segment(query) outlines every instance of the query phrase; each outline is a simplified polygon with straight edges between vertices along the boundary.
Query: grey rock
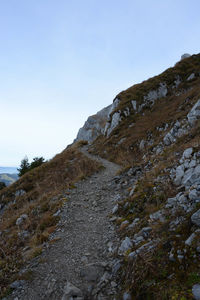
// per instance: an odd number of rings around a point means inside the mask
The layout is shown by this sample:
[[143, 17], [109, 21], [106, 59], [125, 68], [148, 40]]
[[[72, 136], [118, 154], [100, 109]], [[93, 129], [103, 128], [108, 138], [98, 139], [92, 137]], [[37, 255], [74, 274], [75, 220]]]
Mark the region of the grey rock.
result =
[[187, 79], [187, 81], [193, 80], [195, 78], [195, 74], [193, 72]]
[[56, 212], [56, 213], [53, 214], [54, 217], [56, 217], [60, 215], [61, 211], [59, 208]]
[[194, 233], [192, 233], [185, 242], [185, 245], [190, 246], [191, 246], [191, 245], [193, 241], [196, 236], [196, 234]]
[[189, 164], [189, 168], [192, 168], [196, 166], [197, 165], [197, 161], [193, 159], [194, 160], [191, 160]]
[[15, 197], [20, 196], [24, 196], [22, 195], [26, 194], [26, 191], [22, 189], [18, 190], [15, 192]]
[[111, 122], [108, 128], [107, 129], [106, 134], [107, 132], [107, 136], [109, 136], [114, 129], [118, 126], [121, 120], [121, 113], [119, 112], [115, 112], [112, 116]]
[[116, 204], [113, 209], [112, 212], [112, 214], [115, 214], [118, 210], [119, 207], [118, 204]]
[[115, 275], [119, 270], [121, 267], [121, 261], [120, 260], [116, 260], [113, 265], [112, 269], [112, 273]]
[[194, 213], [191, 217], [191, 219], [192, 223], [199, 227], [200, 227], [200, 209]]
[[23, 285], [24, 287], [25, 281], [26, 280], [16, 280], [18, 281], [14, 281], [14, 282], [10, 284], [10, 287], [13, 289], [17, 289], [22, 288]]
[[193, 148], [191, 147], [192, 148], [187, 148], [183, 153], [182, 158], [187, 159], [191, 157], [193, 152]]
[[141, 140], [139, 147], [140, 150], [144, 150], [145, 145], [145, 141], [143, 140]]
[[133, 195], [135, 190], [136, 186], [133, 186], [129, 194], [130, 197]]
[[142, 232], [143, 237], [148, 237], [150, 232], [152, 231], [152, 228], [150, 227], [145, 227], [141, 229], [141, 234]]
[[28, 231], [24, 230], [18, 233], [18, 237], [22, 239], [23, 240], [27, 239], [30, 235], [30, 233]]
[[16, 225], [19, 226], [23, 224], [21, 223], [25, 223], [24, 222], [28, 217], [28, 215], [26, 214], [24, 214], [20, 216], [16, 221]]
[[130, 294], [127, 292], [126, 291], [123, 295], [123, 300], [131, 300], [132, 299]]
[[137, 110], [137, 101], [136, 100], [132, 100], [131, 102], [132, 106], [135, 111]]
[[150, 215], [150, 219], [153, 221], [157, 221], [164, 222], [165, 220], [165, 216], [164, 218], [163, 211], [161, 210], [158, 211]]
[[195, 300], [200, 300], [200, 284], [195, 284], [194, 286], [193, 284], [192, 290], [193, 296]]
[[94, 141], [99, 135], [104, 133], [104, 130], [106, 123], [107, 122], [109, 113], [110, 113], [111, 105], [109, 105], [98, 112], [94, 115], [89, 117], [82, 128], [80, 128], [75, 141], [84, 140], [90, 142]]
[[103, 274], [103, 270], [105, 269], [101, 266], [93, 265], [88, 265], [82, 269], [80, 273], [80, 276], [83, 277], [86, 281], [91, 282], [97, 282], [97, 281]]
[[129, 237], [126, 237], [122, 242], [119, 248], [118, 252], [119, 254], [123, 254], [128, 250], [131, 248], [132, 248], [133, 244]]
[[174, 82], [174, 87], [177, 88], [180, 84], [181, 83], [181, 79], [179, 75], [177, 76], [176, 77], [176, 78]]
[[165, 83], [160, 83], [160, 85], [158, 89], [156, 90], [149, 91], [149, 93], [145, 96], [144, 97], [144, 102], [152, 104], [154, 104], [155, 100], [165, 97], [166, 97], [168, 91], [167, 87]]
[[186, 171], [182, 180], [182, 184], [187, 187], [189, 187], [195, 183], [195, 182], [198, 178], [198, 176], [194, 174], [194, 168], [191, 168]]
[[136, 234], [135, 236], [134, 234], [134, 240], [133, 241], [135, 245], [137, 245], [142, 242], [144, 241], [144, 237], [141, 235]]
[[131, 114], [130, 113], [129, 106], [128, 108], [127, 106], [123, 112], [126, 118], [127, 117]]
[[193, 126], [196, 121], [200, 118], [200, 100], [198, 100], [194, 106], [193, 106], [191, 110], [188, 114], [187, 116], [189, 124], [192, 126]]
[[180, 185], [183, 177], [184, 175], [184, 167], [185, 166], [181, 165], [177, 167], [176, 170], [176, 177], [174, 181], [175, 185]]
[[177, 203], [177, 198], [175, 197], [173, 198], [168, 198], [167, 203], [165, 206], [166, 208], [170, 208], [174, 207]]
[[190, 191], [188, 197], [189, 195], [189, 199], [193, 201], [199, 200], [200, 198], [200, 193], [195, 189], [194, 189]]
[[137, 249], [134, 251], [130, 253], [128, 257], [131, 259], [135, 259], [137, 256], [139, 254], [144, 251], [148, 252], [150, 251], [156, 247], [157, 241], [155, 240], [148, 242], [141, 246]]
[[132, 223], [127, 227], [131, 229], [132, 229], [136, 226], [140, 219], [139, 218], [135, 218]]
[[61, 300], [68, 300], [77, 299], [82, 300], [80, 299], [84, 300], [83, 295], [80, 289], [76, 287], [72, 284], [69, 282], [67, 282], [66, 286], [64, 288], [64, 293]]
[[164, 144], [167, 146], [168, 146], [175, 141], [174, 140], [174, 139], [170, 132], [166, 134], [163, 140]]
[[181, 60], [185, 59], [191, 56], [190, 54], [186, 53], [181, 56]]
[[122, 222], [121, 225], [125, 225], [130, 223], [128, 222], [130, 221], [126, 220]]
[[125, 138], [121, 138], [119, 142], [117, 142], [117, 145], [123, 144], [123, 142], [127, 139]]

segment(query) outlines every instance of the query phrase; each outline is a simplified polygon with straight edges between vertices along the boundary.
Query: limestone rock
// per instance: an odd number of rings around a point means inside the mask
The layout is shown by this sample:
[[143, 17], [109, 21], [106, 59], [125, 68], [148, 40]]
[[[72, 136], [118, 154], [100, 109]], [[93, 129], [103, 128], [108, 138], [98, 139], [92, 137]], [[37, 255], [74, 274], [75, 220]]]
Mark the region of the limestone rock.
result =
[[183, 153], [183, 154], [182, 158], [185, 159], [187, 159], [191, 157], [192, 156], [193, 148], [191, 147], [192, 148], [187, 148]]
[[200, 300], [200, 284], [196, 284], [194, 285], [193, 285], [192, 289], [192, 293], [195, 300]]
[[198, 100], [194, 106], [193, 106], [191, 110], [188, 114], [187, 116], [189, 124], [192, 126], [193, 126], [195, 122], [199, 119], [200, 119], [200, 100]]
[[24, 214], [20, 216], [16, 221], [16, 225], [19, 226], [28, 218], [28, 215], [26, 214]]
[[16, 280], [18, 281], [14, 281], [14, 282], [10, 284], [10, 287], [13, 289], [17, 289], [22, 288], [25, 283], [25, 280]]
[[132, 299], [130, 294], [127, 292], [126, 291], [123, 295], [123, 300], [131, 300]]
[[122, 242], [120, 247], [119, 248], [118, 252], [119, 254], [123, 254], [128, 250], [131, 248], [132, 248], [133, 244], [129, 237], [126, 237]]
[[82, 293], [80, 289], [76, 287], [72, 284], [69, 282], [67, 282], [66, 286], [64, 288], [64, 293], [61, 300], [66, 300], [77, 299], [82, 300], [84, 299]]
[[187, 79], [187, 81], [193, 80], [195, 78], [195, 74], [193, 72]]
[[194, 213], [191, 217], [191, 219], [192, 223], [199, 227], [200, 227], [200, 209]]
[[131, 102], [132, 106], [135, 111], [137, 110], [137, 101], [136, 100], [132, 100]]
[[109, 105], [98, 112], [94, 115], [89, 117], [82, 128], [80, 128], [77, 136], [75, 141], [84, 140], [89, 142], [89, 143], [95, 140], [99, 135], [104, 133], [104, 129], [110, 112], [111, 106], [112, 105]]
[[191, 56], [190, 54], [186, 53], [181, 56], [181, 60], [182, 60]]
[[107, 136], [109, 136], [114, 129], [118, 126], [121, 120], [120, 110], [119, 112], [115, 112], [112, 116], [112, 119], [110, 124], [108, 128], [107, 129]]
[[15, 197], [20, 196], [22, 196], [26, 193], [25, 190], [21, 189], [19, 191], [18, 189], [15, 193]]

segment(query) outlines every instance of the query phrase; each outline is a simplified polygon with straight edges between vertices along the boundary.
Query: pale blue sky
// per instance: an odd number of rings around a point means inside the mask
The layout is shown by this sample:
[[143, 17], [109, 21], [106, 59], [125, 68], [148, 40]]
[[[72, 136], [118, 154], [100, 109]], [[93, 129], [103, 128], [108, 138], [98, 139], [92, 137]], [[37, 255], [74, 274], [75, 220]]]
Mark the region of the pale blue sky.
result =
[[200, 52], [200, 20], [199, 16], [200, 6], [199, 0], [111, 0], [0, 0], [0, 106], [1, 110], [0, 125], [1, 130], [0, 137], [0, 166], [18, 166], [22, 158], [27, 155], [30, 159], [35, 156], [42, 156], [49, 158], [64, 149], [75, 137], [77, 132], [89, 115], [93, 114], [105, 106], [109, 105], [118, 92], [132, 85], [159, 73], [176, 63], [184, 52], [192, 54]]

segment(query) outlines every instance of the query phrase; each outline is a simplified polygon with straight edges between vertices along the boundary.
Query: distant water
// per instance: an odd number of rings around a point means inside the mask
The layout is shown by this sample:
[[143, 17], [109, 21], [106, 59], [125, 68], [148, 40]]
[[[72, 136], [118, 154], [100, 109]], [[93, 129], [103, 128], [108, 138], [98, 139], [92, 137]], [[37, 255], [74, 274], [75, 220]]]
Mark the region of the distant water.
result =
[[14, 174], [18, 173], [17, 168], [15, 167], [0, 167], [0, 175], [2, 173], [6, 173], [13, 174], [16, 173]]

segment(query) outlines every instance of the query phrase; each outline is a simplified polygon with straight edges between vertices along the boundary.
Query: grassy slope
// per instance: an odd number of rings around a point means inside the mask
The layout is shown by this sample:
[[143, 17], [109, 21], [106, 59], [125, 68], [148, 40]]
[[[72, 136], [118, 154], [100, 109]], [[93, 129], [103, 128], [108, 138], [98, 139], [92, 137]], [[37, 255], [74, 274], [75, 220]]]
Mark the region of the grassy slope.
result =
[[[174, 145], [167, 147], [162, 154], [157, 155], [152, 151], [153, 147], [159, 143], [175, 121], [185, 118], [192, 106], [200, 97], [200, 54], [180, 62], [160, 75], [132, 87], [116, 96], [122, 100], [117, 110], [123, 111], [130, 104], [130, 100], [136, 100], [141, 104], [143, 97], [151, 90], [155, 90], [161, 82], [166, 82], [169, 88], [167, 97], [157, 100], [153, 107], [145, 110], [143, 114], [131, 112], [131, 115], [124, 119], [108, 138], [102, 136], [97, 139], [92, 147], [91, 151], [123, 165], [125, 170], [134, 165], [140, 165], [144, 173], [138, 183], [134, 195], [119, 202], [117, 225], [122, 238], [127, 236], [131, 238], [144, 227], [149, 225], [148, 220], [149, 214], [161, 209], [168, 197], [173, 197], [179, 192], [169, 178], [169, 171], [179, 160], [184, 149], [192, 146], [196, 151], [200, 151], [200, 122], [186, 135], [179, 139]], [[193, 284], [200, 282], [200, 265], [199, 258], [195, 260], [193, 256], [196, 252], [195, 244], [191, 246], [187, 253], [186, 258], [182, 263], [176, 261], [175, 263], [169, 261], [169, 244], [171, 243], [175, 249], [184, 250], [184, 242], [193, 230], [190, 219], [191, 213], [185, 216], [185, 221], [173, 232], [169, 232], [169, 224], [171, 220], [171, 216], [162, 224], [158, 224], [152, 227], [151, 238], [159, 238], [159, 243], [155, 250], [144, 257], [140, 256], [136, 261], [130, 261], [125, 257], [121, 275], [121, 282], [123, 289], [131, 291], [134, 299], [192, 299], [191, 289]], [[149, 134], [154, 141], [154, 145], [146, 147], [142, 152], [139, 148], [141, 139], [148, 140]], [[135, 229], [130, 230], [125, 226], [121, 226], [122, 221], [128, 220], [130, 224], [136, 218], [141, 218]], [[171, 89], [175, 79], [179, 75], [183, 83], [176, 89]], [[155, 127], [164, 125], [169, 123], [169, 128], [164, 132], [159, 132]], [[190, 82], [186, 80], [191, 73], [195, 73], [196, 78]], [[150, 170], [146, 173], [144, 167], [149, 161], [151, 165]], [[121, 145], [116, 145], [122, 138], [126, 138]], [[128, 126], [134, 123], [133, 127]], [[142, 159], [145, 153], [146, 158]]]
[[[52, 216], [62, 205], [64, 201], [67, 201], [66, 194], [66, 190], [74, 187], [74, 183], [86, 177], [99, 170], [100, 166], [98, 163], [91, 160], [82, 154], [78, 148], [80, 144], [69, 147], [61, 153], [55, 156], [52, 160], [33, 170], [27, 173], [12, 185], [4, 189], [0, 193], [0, 204], [4, 204], [6, 208], [0, 222], [0, 230], [1, 234], [0, 245], [0, 295], [4, 295], [7, 291], [8, 284], [14, 280], [20, 267], [26, 260], [36, 256], [42, 252], [42, 244], [48, 240], [49, 235], [55, 230], [59, 217]], [[16, 225], [16, 220], [23, 214], [27, 214], [28, 218], [20, 228]], [[27, 238], [19, 237], [19, 232], [28, 231], [29, 235]], [[26, 193], [24, 195], [15, 197], [15, 192], [23, 189]]]

